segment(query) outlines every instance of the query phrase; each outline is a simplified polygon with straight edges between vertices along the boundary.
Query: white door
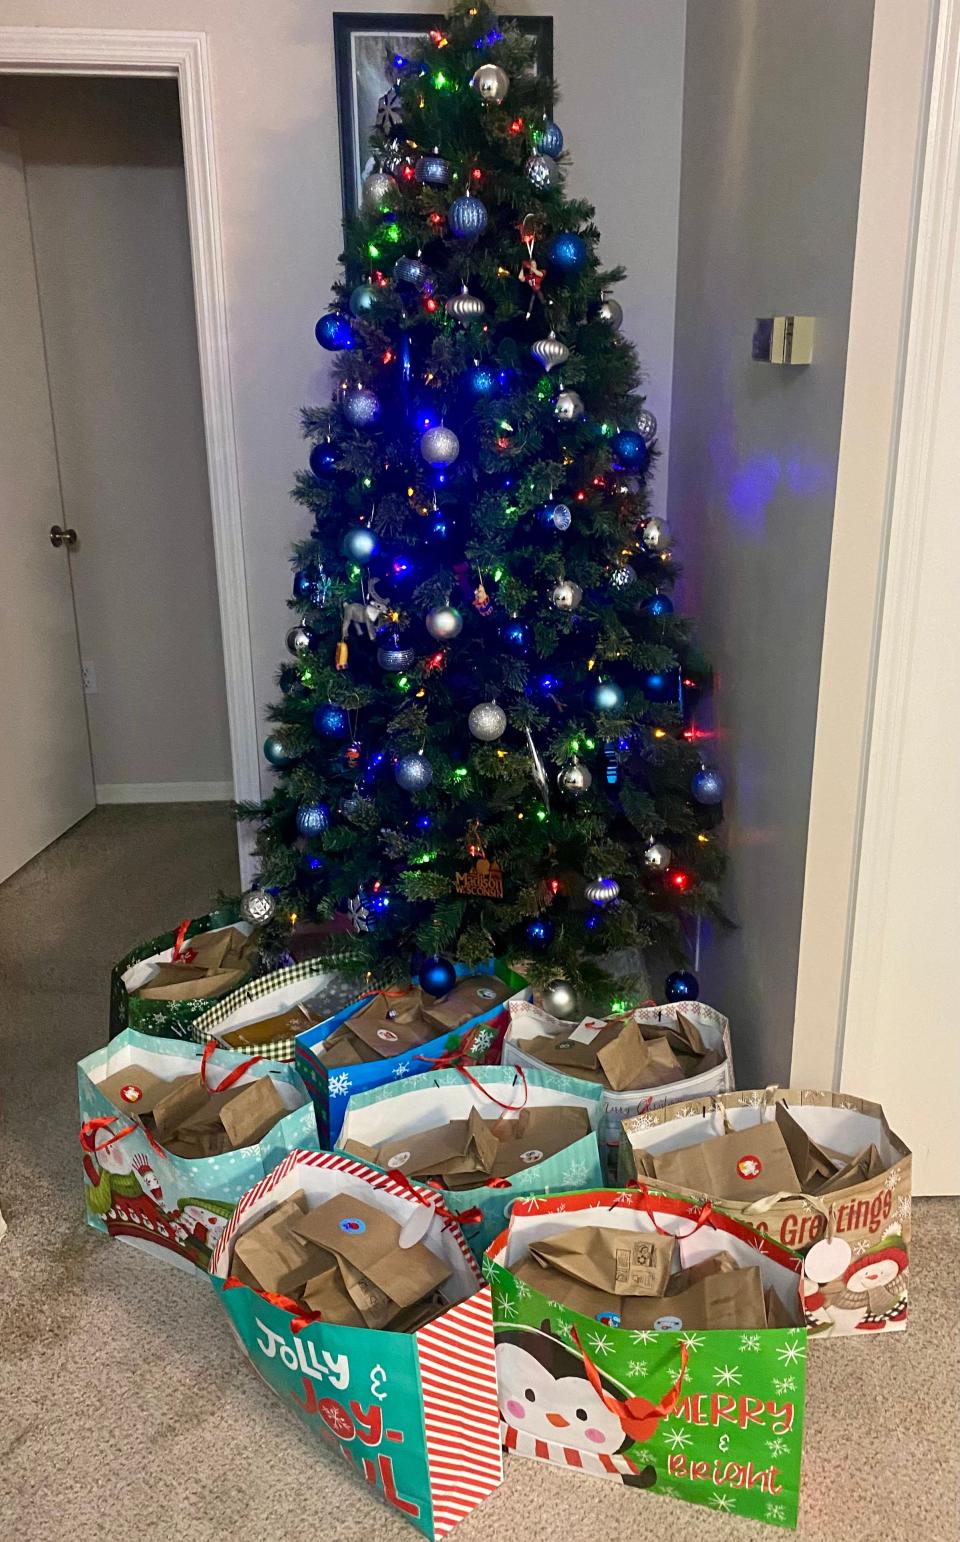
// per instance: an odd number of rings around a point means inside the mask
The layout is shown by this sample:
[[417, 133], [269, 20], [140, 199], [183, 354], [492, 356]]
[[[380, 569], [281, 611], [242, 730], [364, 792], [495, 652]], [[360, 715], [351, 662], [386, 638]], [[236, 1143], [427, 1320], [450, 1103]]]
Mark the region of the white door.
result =
[[0, 127], [0, 807], [0, 880], [5, 879], [93, 808], [95, 800], [67, 547], [51, 545], [50, 529], [64, 525], [25, 184], [16, 135]]

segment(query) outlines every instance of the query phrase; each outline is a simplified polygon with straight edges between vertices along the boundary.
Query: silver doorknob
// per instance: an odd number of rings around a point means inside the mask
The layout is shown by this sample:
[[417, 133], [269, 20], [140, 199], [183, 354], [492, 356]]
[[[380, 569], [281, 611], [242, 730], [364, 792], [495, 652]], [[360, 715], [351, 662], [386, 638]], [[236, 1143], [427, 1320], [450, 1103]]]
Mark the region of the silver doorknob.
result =
[[57, 523], [50, 527], [49, 536], [51, 544], [58, 548], [64, 545], [72, 549], [77, 543], [77, 532], [72, 528], [61, 528]]

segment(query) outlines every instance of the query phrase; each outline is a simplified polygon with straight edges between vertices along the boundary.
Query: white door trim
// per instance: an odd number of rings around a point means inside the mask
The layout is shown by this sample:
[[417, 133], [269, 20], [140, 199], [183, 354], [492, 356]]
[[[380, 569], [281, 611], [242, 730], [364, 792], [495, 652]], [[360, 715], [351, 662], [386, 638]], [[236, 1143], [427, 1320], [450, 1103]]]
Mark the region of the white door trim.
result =
[[[258, 736], [240, 500], [236, 431], [230, 370], [221, 227], [211, 103], [210, 64], [205, 33], [109, 29], [0, 27], [0, 73], [89, 75], [168, 76], [178, 80], [204, 418], [235, 798], [260, 801]], [[241, 863], [247, 856], [241, 835]]]

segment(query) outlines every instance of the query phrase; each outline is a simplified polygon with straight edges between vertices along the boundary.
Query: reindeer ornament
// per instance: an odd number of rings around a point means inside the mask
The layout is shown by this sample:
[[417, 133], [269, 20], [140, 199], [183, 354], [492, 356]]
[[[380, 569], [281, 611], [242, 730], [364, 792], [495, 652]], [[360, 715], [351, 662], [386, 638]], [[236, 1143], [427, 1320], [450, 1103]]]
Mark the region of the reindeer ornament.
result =
[[392, 613], [390, 603], [378, 592], [376, 579], [371, 578], [367, 581], [365, 598], [358, 602], [345, 602], [342, 611], [341, 638], [335, 649], [335, 669], [346, 670], [348, 662], [348, 649], [347, 640], [352, 628], [358, 636], [365, 632], [370, 641], [375, 640], [378, 625]]

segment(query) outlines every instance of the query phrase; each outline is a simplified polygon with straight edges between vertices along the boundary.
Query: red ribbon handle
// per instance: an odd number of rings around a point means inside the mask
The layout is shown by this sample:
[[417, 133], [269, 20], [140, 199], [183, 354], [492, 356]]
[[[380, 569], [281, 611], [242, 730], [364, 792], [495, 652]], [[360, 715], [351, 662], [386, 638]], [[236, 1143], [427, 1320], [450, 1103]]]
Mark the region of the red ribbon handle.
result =
[[88, 1119], [80, 1126], [79, 1137], [81, 1148], [85, 1153], [93, 1154], [106, 1149], [135, 1131], [138, 1127], [136, 1123], [131, 1124], [119, 1131], [111, 1134], [109, 1139], [97, 1142], [96, 1137], [98, 1131], [108, 1129], [119, 1122], [119, 1115], [112, 1115]]
[[683, 1233], [677, 1233], [669, 1231], [659, 1225], [653, 1213], [655, 1197], [651, 1195], [646, 1185], [639, 1179], [628, 1180], [626, 1187], [639, 1193], [643, 1201], [643, 1207], [649, 1216], [654, 1228], [660, 1235], [669, 1236], [678, 1241], [693, 1235], [709, 1220], [713, 1213], [713, 1206], [709, 1200], [705, 1200], [697, 1213], [696, 1219], [690, 1231]]
[[306, 1310], [298, 1301], [290, 1297], [249, 1285], [232, 1274], [224, 1280], [222, 1289], [247, 1288], [254, 1290], [256, 1294], [269, 1303], [292, 1314], [291, 1331], [296, 1335], [310, 1324], [324, 1320], [322, 1312]]
[[188, 917], [180, 922], [175, 938], [172, 951], [172, 961], [190, 964], [196, 956], [196, 950], [191, 948], [184, 949], [183, 945], [186, 939], [186, 935], [192, 923], [192, 919]]
[[681, 1341], [680, 1350], [681, 1365], [679, 1375], [667, 1393], [656, 1404], [643, 1397], [635, 1396], [620, 1400], [604, 1389], [597, 1366], [591, 1361], [583, 1348], [576, 1328], [571, 1328], [571, 1336], [582, 1357], [587, 1378], [603, 1405], [618, 1418], [626, 1436], [636, 1441], [647, 1441], [655, 1434], [660, 1422], [674, 1411], [679, 1403], [689, 1356], [688, 1346]]
[[218, 1047], [216, 1040], [210, 1039], [206, 1044], [201, 1058], [200, 1073], [201, 1080], [205, 1088], [212, 1093], [227, 1090], [238, 1082], [250, 1067], [262, 1061], [265, 1057], [261, 1055], [256, 1055], [248, 1058], [228, 1072], [222, 1080], [215, 1087], [211, 1087], [207, 1079], [207, 1071], [210, 1059]]

